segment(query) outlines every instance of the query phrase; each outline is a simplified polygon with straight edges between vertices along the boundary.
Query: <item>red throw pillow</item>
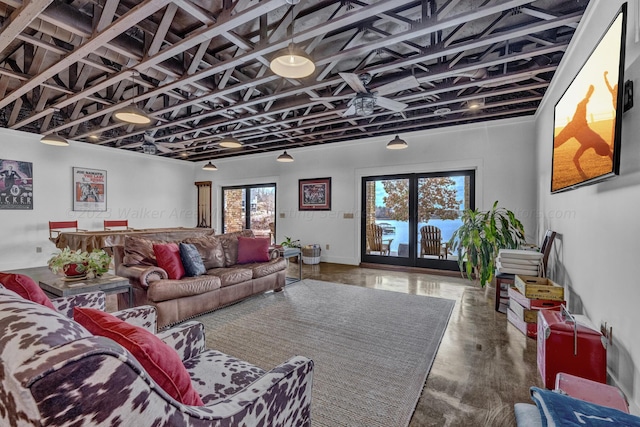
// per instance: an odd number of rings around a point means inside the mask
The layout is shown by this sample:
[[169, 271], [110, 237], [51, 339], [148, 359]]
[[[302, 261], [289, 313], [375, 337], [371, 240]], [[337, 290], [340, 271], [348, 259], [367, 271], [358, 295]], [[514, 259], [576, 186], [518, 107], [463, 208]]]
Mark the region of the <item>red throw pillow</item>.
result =
[[243, 264], [257, 262], [266, 262], [270, 260], [269, 251], [270, 239], [266, 238], [249, 238], [240, 236], [238, 239], [238, 251], [237, 264]]
[[50, 300], [34, 280], [28, 276], [21, 274], [16, 274], [0, 272], [0, 283], [6, 288], [16, 293], [22, 297], [50, 308], [56, 310]]
[[87, 329], [92, 334], [112, 339], [125, 348], [132, 354], [154, 381], [176, 400], [191, 406], [203, 406], [202, 400], [192, 385], [190, 377], [177, 352], [153, 334], [145, 329], [125, 322], [108, 313], [90, 308], [74, 307], [74, 320]]
[[181, 259], [178, 245], [175, 243], [168, 243], [166, 244], [153, 244], [153, 248], [156, 258], [158, 266], [166, 271], [170, 279], [181, 279], [186, 274]]

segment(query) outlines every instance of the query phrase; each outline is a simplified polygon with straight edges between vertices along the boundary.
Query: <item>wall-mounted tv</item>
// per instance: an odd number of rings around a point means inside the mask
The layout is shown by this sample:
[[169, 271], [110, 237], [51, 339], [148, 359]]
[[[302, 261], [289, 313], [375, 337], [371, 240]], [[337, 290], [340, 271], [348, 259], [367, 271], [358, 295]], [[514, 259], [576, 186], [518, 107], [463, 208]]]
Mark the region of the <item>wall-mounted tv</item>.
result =
[[615, 175], [619, 174], [622, 114], [623, 110], [624, 66], [627, 4], [625, 2], [582, 67], [555, 106], [554, 117], [554, 141], [552, 163], [551, 192], [556, 193], [595, 183]]

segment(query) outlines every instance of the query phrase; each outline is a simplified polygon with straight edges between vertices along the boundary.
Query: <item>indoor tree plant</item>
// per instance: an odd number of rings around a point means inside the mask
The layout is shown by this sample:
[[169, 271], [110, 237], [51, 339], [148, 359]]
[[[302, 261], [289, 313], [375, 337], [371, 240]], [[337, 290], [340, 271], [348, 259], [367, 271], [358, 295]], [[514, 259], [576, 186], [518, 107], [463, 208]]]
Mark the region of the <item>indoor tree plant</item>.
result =
[[468, 278], [472, 281], [475, 271], [475, 277], [480, 280], [480, 284], [484, 287], [486, 283], [492, 280], [495, 269], [495, 262], [499, 249], [515, 249], [524, 243], [524, 229], [522, 223], [517, 219], [512, 211], [498, 206], [497, 200], [489, 211], [465, 210], [462, 216], [462, 225], [453, 234], [449, 242], [449, 246], [453, 251], [457, 251], [459, 268], [462, 273], [466, 272]]
[[105, 251], [101, 249], [95, 249], [90, 253], [79, 249], [75, 251], [70, 250], [67, 246], [58, 253], [53, 255], [47, 262], [49, 267], [54, 274], [58, 274], [61, 272], [68, 276], [81, 276], [85, 275], [91, 278], [102, 275], [108, 271], [111, 260], [111, 256]]

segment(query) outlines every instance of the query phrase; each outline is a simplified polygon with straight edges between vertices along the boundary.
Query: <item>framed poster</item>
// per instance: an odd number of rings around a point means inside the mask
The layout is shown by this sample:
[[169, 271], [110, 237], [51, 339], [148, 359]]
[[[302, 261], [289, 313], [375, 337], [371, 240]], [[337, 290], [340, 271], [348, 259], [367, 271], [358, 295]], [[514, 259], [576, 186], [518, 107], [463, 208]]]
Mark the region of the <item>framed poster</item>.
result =
[[106, 202], [107, 178], [106, 171], [102, 170], [89, 169], [85, 168], [73, 167], [73, 211], [107, 211]]
[[331, 210], [331, 177], [326, 178], [308, 179], [299, 179], [299, 210]]
[[0, 159], [0, 209], [29, 210], [33, 210], [33, 172], [32, 163], [14, 160]]

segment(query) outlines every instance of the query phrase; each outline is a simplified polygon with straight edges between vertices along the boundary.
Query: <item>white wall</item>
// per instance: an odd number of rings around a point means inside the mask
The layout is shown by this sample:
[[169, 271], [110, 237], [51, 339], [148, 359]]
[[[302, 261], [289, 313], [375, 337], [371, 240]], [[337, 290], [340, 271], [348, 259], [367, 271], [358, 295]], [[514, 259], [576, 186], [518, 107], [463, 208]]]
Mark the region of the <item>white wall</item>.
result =
[[[635, 266], [640, 255], [640, 222], [636, 211], [640, 206], [640, 107], [640, 98], [635, 96], [636, 107], [624, 114], [620, 176], [606, 182], [554, 195], [549, 192], [550, 185], [554, 105], [586, 59], [620, 6], [623, 2], [619, 0], [591, 1], [586, 13], [538, 112], [536, 124], [538, 169], [538, 208], [543, 214], [539, 222], [539, 229], [551, 228], [559, 233], [551, 259], [552, 278], [565, 285], [569, 292], [569, 307], [575, 311], [585, 313], [596, 326], [605, 321], [613, 328], [613, 345], [608, 348], [608, 370], [611, 377], [623, 390], [634, 404], [631, 409], [637, 414], [640, 401], [640, 344], [637, 328], [640, 323], [640, 279]], [[638, 57], [640, 46], [635, 40], [638, 0], [629, 1], [627, 56], [625, 78], [633, 80], [637, 91], [640, 86], [640, 61]]]
[[[531, 241], [538, 241], [535, 208], [535, 159], [533, 119], [527, 118], [498, 121], [401, 135], [410, 145], [406, 150], [386, 150], [385, 145], [392, 137], [383, 137], [288, 150], [295, 159], [294, 163], [278, 163], [275, 158], [282, 152], [219, 160], [215, 162], [218, 172], [208, 172], [198, 169], [197, 180], [213, 180], [213, 212], [219, 213], [213, 220], [214, 228], [221, 229], [220, 207], [222, 186], [274, 182], [277, 186], [277, 241], [281, 242], [286, 235], [301, 240], [302, 244], [319, 243], [322, 248], [322, 261], [352, 264], [359, 264], [361, 177], [384, 174], [469, 169], [476, 169], [477, 195], [476, 206], [482, 209], [489, 208], [496, 199], [501, 205], [515, 211], [522, 220]], [[319, 212], [298, 211], [298, 180], [302, 178], [317, 178], [332, 177], [332, 210]], [[354, 213], [354, 219], [344, 219], [344, 213]]]
[[[196, 198], [197, 190], [194, 184], [194, 165], [189, 162], [167, 159], [71, 141], [70, 147], [55, 147], [42, 144], [38, 135], [4, 129], [0, 129], [0, 158], [33, 162], [33, 210], [0, 210], [0, 269], [4, 270], [44, 265], [56, 248], [49, 240], [48, 221], [78, 220], [80, 228], [91, 230], [102, 230], [104, 218], [129, 219], [130, 226], [138, 228], [174, 226], [193, 227], [196, 223]], [[107, 212], [73, 212], [72, 207], [72, 170], [73, 166], [107, 170]], [[43, 248], [41, 253], [35, 252], [38, 247]]]

